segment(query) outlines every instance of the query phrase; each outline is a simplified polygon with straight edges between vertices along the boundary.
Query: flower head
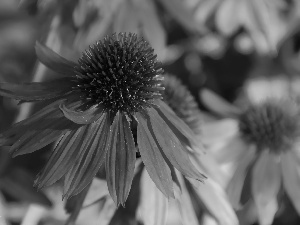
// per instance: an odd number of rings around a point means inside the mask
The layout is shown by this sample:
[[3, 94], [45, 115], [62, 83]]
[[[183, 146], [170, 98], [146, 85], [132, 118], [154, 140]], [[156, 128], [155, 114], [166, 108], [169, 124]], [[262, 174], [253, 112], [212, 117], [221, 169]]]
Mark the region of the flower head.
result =
[[202, 116], [197, 103], [195, 99], [186, 86], [184, 86], [180, 80], [174, 76], [165, 73], [163, 83], [165, 89], [162, 95], [164, 100], [168, 105], [176, 114], [179, 118], [183, 120], [191, 129], [197, 135], [201, 133]]
[[[9, 84], [5, 83], [0, 83], [0, 94], [24, 101], [45, 101], [49, 104], [29, 118], [16, 124], [1, 135], [0, 144], [10, 146], [10, 150], [14, 156], [33, 152], [57, 140], [58, 141], [45, 167], [39, 175], [36, 184], [39, 188], [50, 185], [64, 177], [64, 195], [68, 197], [79, 193], [90, 183], [102, 164], [105, 164], [106, 176], [109, 191], [116, 204], [124, 204], [128, 195], [133, 178], [136, 156], [136, 144], [146, 169], [160, 191], [168, 197], [173, 197], [173, 188], [170, 167], [173, 166], [186, 176], [201, 180], [204, 176], [190, 163], [187, 153], [181, 145], [193, 145], [194, 133], [174, 113], [161, 99], [162, 81], [162, 70], [148, 42], [134, 34], [119, 33], [105, 38], [89, 48], [76, 63], [66, 60], [46, 47], [37, 43], [36, 50], [39, 60], [49, 68], [65, 77], [53, 81], [42, 83]], [[131, 128], [133, 123], [137, 123], [137, 141], [134, 140]]]
[[[205, 126], [208, 130], [213, 129], [216, 136], [221, 137], [220, 141], [225, 143], [217, 154], [222, 155], [218, 158], [236, 163], [236, 168], [230, 181], [227, 188], [229, 197], [234, 207], [239, 208], [252, 197], [256, 207], [260, 224], [271, 224], [277, 211], [279, 206], [278, 198], [279, 190], [283, 187], [299, 215], [300, 213], [300, 199], [298, 191], [300, 187], [300, 177], [298, 172], [300, 152], [299, 142], [300, 138], [300, 125], [299, 121], [300, 111], [299, 105], [291, 98], [282, 99], [270, 97], [259, 103], [252, 103], [245, 109], [240, 109], [231, 105], [209, 91], [202, 91], [202, 98], [210, 109], [219, 109], [221, 113], [223, 108], [227, 117], [214, 124]], [[209, 99], [213, 100], [214, 104], [209, 103]], [[231, 135], [222, 135], [226, 132]], [[218, 106], [212, 106], [217, 103]]]
[[300, 128], [298, 123], [296, 122], [298, 118], [299, 114], [299, 110], [296, 106], [292, 101], [275, 101], [271, 99], [268, 101], [260, 104], [252, 105], [239, 116], [239, 128], [241, 135], [245, 142], [256, 145], [259, 150], [269, 149], [275, 153], [279, 153], [286, 150], [291, 148], [295, 141], [298, 137], [300, 133]]

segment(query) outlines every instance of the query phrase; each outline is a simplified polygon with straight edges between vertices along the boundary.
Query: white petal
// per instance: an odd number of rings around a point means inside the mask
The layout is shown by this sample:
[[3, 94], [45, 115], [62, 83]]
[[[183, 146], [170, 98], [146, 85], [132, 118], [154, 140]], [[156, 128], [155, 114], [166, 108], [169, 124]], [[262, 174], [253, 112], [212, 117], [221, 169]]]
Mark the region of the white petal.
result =
[[259, 157], [253, 169], [252, 178], [252, 193], [256, 207], [257, 207], [258, 217], [260, 225], [268, 225], [272, 224], [275, 214], [278, 209], [277, 197], [280, 187], [281, 183], [281, 179], [279, 163], [278, 156], [273, 154], [266, 150], [264, 150]]
[[195, 190], [199, 197], [202, 201], [204, 205], [218, 222], [222, 225], [236, 225], [238, 224], [238, 220], [236, 215], [234, 211], [231, 206], [226, 194], [218, 183], [208, 178], [205, 182], [204, 184], [200, 184], [197, 188], [194, 186]]
[[296, 160], [295, 161], [294, 155], [289, 152], [288, 152], [282, 155], [282, 157], [281, 165], [282, 169], [283, 183], [285, 190], [295, 208], [298, 213], [299, 215], [300, 213], [300, 196], [299, 192], [300, 188], [300, 182], [299, 165]]
[[137, 209], [138, 217], [140, 217], [144, 225], [165, 225], [168, 211], [168, 200], [156, 186], [148, 174], [147, 170], [145, 168], [144, 170], [141, 179], [141, 187], [140, 202], [138, 210]]
[[238, 209], [241, 207], [240, 204], [240, 200], [242, 191], [244, 184], [245, 179], [248, 172], [249, 167], [255, 158], [256, 154], [255, 148], [252, 146], [247, 149], [247, 150], [240, 160], [234, 173], [230, 181], [229, 182], [227, 189], [228, 196], [230, 201], [234, 208]]

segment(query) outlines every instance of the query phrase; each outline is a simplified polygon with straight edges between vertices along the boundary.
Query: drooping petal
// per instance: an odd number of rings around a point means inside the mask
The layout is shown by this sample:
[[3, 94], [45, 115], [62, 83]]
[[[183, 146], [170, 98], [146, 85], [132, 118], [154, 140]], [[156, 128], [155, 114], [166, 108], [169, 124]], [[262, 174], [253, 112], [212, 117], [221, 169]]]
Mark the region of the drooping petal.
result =
[[200, 99], [201, 99], [203, 104], [210, 110], [218, 115], [222, 116], [223, 117], [227, 117], [236, 118], [241, 112], [239, 109], [229, 103], [213, 92], [207, 89], [203, 89], [199, 92]]
[[198, 171], [191, 162], [187, 153], [183, 148], [183, 147], [175, 135], [168, 126], [165, 122], [156, 111], [152, 108], [148, 108], [147, 111], [150, 118], [151, 124], [153, 130], [150, 130], [153, 136], [155, 136], [158, 143], [161, 148], [166, 156], [170, 161], [173, 166], [186, 176], [199, 180], [205, 179], [205, 176]]
[[59, 104], [63, 102], [65, 100], [58, 100], [44, 107], [44, 108], [37, 112], [29, 118], [19, 122], [15, 124], [7, 130], [0, 134], [0, 141], [1, 145], [7, 145], [6, 142], [10, 142], [10, 139], [13, 139], [13, 143], [17, 140], [25, 133], [31, 129], [37, 126], [41, 126], [43, 124], [42, 121], [50, 115], [53, 115], [58, 109]]
[[239, 162], [237, 167], [228, 185], [227, 190], [228, 196], [231, 203], [234, 208], [237, 209], [241, 208], [240, 202], [242, 190], [243, 188], [245, 179], [248, 172], [249, 167], [252, 163], [255, 158], [255, 150], [252, 146], [247, 149], [247, 150]]
[[295, 159], [293, 154], [288, 152], [287, 152], [283, 154], [282, 153], [281, 164], [283, 181], [283, 185], [287, 194], [289, 197], [296, 211], [300, 214], [300, 198], [299, 194], [300, 186], [300, 177], [299, 164], [297, 163], [297, 159]]
[[135, 114], [138, 123], [137, 130], [137, 140], [139, 149], [141, 156], [149, 175], [156, 185], [157, 187], [165, 196], [174, 198], [173, 187], [173, 183], [170, 169], [164, 159], [149, 129], [151, 126], [150, 121], [147, 122], [146, 118], [140, 113]]
[[204, 184], [198, 183], [196, 186], [194, 181], [190, 179], [189, 179], [193, 184], [194, 189], [197, 194], [199, 197], [199, 201], [203, 202], [203, 205], [211, 214], [218, 222], [219, 224], [226, 225], [238, 225], [239, 223], [236, 215], [228, 199], [226, 194], [218, 183], [208, 178], [205, 182]]
[[52, 81], [48, 82], [43, 82], [37, 83], [39, 82], [25, 83], [20, 84], [4, 83], [0, 83], [0, 95], [11, 98], [24, 101], [37, 101], [50, 99], [63, 96], [72, 91], [70, 78], [63, 78]]
[[34, 151], [38, 150], [51, 143], [52, 143], [61, 137], [66, 131], [75, 127], [71, 122], [61, 117], [54, 120], [45, 118], [44, 122], [35, 127], [34, 127], [29, 130], [19, 139], [11, 146], [10, 151], [13, 155], [13, 157], [34, 152]]
[[259, 157], [257, 161], [254, 166], [252, 173], [252, 193], [257, 210], [258, 214], [258, 218], [261, 225], [271, 225], [273, 221], [275, 214], [278, 209], [277, 196], [280, 188], [281, 182], [281, 177], [278, 156], [273, 154], [266, 150], [264, 150]]
[[84, 111], [76, 111], [75, 108], [77, 108], [82, 104], [79, 100], [73, 107], [69, 108], [64, 104], [62, 104], [61, 103], [60, 108], [66, 118], [70, 120], [75, 123], [80, 124], [89, 124], [93, 122], [99, 118], [102, 114], [103, 110], [104, 109], [100, 106], [95, 105]]
[[40, 149], [56, 140], [69, 129], [73, 129], [77, 126], [70, 121], [64, 118], [63, 114], [57, 109], [57, 105], [58, 101], [46, 107], [27, 120], [22, 121], [16, 124], [11, 128], [2, 134], [3, 138], [11, 139], [13, 144], [10, 148], [10, 152], [15, 156], [30, 153]]
[[90, 129], [87, 135], [87, 140], [85, 144], [81, 146], [82, 150], [82, 155], [78, 155], [76, 162], [66, 175], [65, 177], [64, 192], [66, 197], [72, 196], [77, 194], [81, 192], [88, 184], [92, 182], [92, 181], [105, 159], [106, 149], [106, 145], [109, 132], [109, 126], [110, 126], [107, 113], [104, 113], [98, 120], [90, 125]]
[[109, 191], [114, 201], [117, 205], [121, 204], [124, 205], [129, 193], [133, 179], [135, 163], [136, 156], [134, 140], [130, 129], [129, 124], [123, 113], [117, 112], [112, 125], [111, 126], [107, 145], [106, 164], [106, 177], [108, 185]]
[[54, 71], [58, 73], [62, 74], [66, 76], [70, 76], [75, 75], [74, 70], [74, 68], [77, 64], [62, 57], [56, 53], [46, 46], [43, 45], [38, 42], [36, 42], [36, 46], [35, 47], [37, 56], [41, 63], [42, 63], [49, 68]]
[[148, 173], [145, 169], [142, 173], [141, 181], [140, 186], [141, 184], [141, 194], [139, 207], [138, 212], [144, 225], [165, 225], [167, 217], [168, 211], [168, 200], [157, 188], [153, 182]]
[[[181, 220], [183, 225], [198, 225], [199, 223], [195, 210], [193, 206], [192, 200], [189, 192], [185, 184], [185, 183], [184, 179], [180, 173], [177, 173], [178, 180], [180, 184], [181, 193], [177, 196], [175, 196], [176, 200], [176, 204], [180, 212], [181, 216]], [[179, 192], [175, 192], [175, 194], [177, 193]]]
[[79, 153], [80, 148], [84, 139], [86, 135], [87, 125], [77, 128], [79, 129], [67, 131], [65, 135], [61, 139], [53, 151], [45, 167], [39, 175], [37, 181], [36, 179], [35, 185], [40, 188], [51, 185], [61, 178], [61, 177], [67, 173], [72, 166], [76, 163], [75, 160]]
[[200, 152], [202, 148], [199, 148], [199, 141], [191, 129], [179, 118], [177, 116], [168, 105], [167, 105], [162, 101], [157, 99], [156, 104], [156, 105], [160, 107], [156, 108], [155, 108], [158, 113], [168, 126], [173, 132], [180, 141], [188, 146], [199, 149]]

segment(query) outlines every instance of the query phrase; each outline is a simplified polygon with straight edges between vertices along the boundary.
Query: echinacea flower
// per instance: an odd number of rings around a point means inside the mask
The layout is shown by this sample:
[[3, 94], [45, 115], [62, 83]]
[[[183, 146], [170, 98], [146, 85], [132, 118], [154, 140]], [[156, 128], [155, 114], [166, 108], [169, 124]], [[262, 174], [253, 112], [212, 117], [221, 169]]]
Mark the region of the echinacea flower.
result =
[[[236, 169], [228, 185], [228, 195], [234, 207], [238, 209], [252, 197], [258, 214], [258, 218], [261, 225], [266, 225], [271, 224], [278, 209], [279, 204], [278, 197], [280, 190], [284, 189], [299, 215], [300, 213], [300, 197], [299, 193], [300, 185], [299, 163], [300, 151], [299, 145], [300, 135], [300, 126], [299, 121], [300, 109], [298, 104], [291, 98], [282, 99], [275, 97], [270, 97], [260, 102], [252, 103], [250, 102], [249, 106], [243, 109], [231, 105], [208, 90], [204, 90], [201, 95], [208, 108], [212, 109], [226, 118], [205, 126], [211, 135], [221, 136], [225, 145], [218, 152], [222, 161], [229, 161], [237, 163]], [[247, 194], [247, 190], [250, 190], [249, 194]], [[220, 134], [226, 132], [227, 134]]]
[[[83, 53], [77, 63], [67, 60], [41, 44], [36, 45], [37, 56], [45, 66], [64, 76], [54, 81], [39, 83], [11, 84], [5, 83], [0, 83], [0, 94], [9, 97], [22, 101], [42, 101], [49, 104], [29, 118], [14, 125], [2, 134], [0, 140], [1, 145], [10, 146], [10, 152], [15, 156], [33, 152], [59, 139], [45, 167], [40, 173], [35, 185], [40, 188], [50, 185], [64, 177], [64, 196], [69, 197], [80, 193], [92, 180], [103, 163], [105, 163], [106, 177], [109, 191], [114, 201], [117, 205], [125, 203], [132, 183], [136, 157], [136, 143], [146, 169], [160, 191], [167, 197], [173, 197], [173, 187], [170, 168], [173, 166], [186, 176], [200, 180], [204, 177], [190, 162], [187, 153], [182, 145], [194, 145], [193, 132], [174, 113], [161, 99], [162, 81], [162, 70], [148, 42], [134, 34], [121, 33], [105, 37], [103, 41], [99, 41]], [[135, 144], [131, 129], [137, 123], [137, 139]]]
[[173, 75], [165, 74], [163, 84], [165, 88], [164, 92], [162, 93], [163, 99], [171, 109], [175, 112], [177, 116], [185, 122], [196, 135], [200, 134], [201, 132], [202, 117], [200, 112], [199, 107], [196, 101], [186, 86], [184, 86], [180, 80]]
[[[104, 211], [109, 212], [105, 214], [110, 215], [108, 224], [112, 225], [123, 224], [154, 224], [159, 224], [161, 225], [168, 224], [168, 214], [175, 212], [175, 220], [181, 221], [183, 225], [199, 225], [198, 208], [211, 215], [220, 225], [230, 225], [239, 224], [236, 215], [229, 202], [225, 192], [219, 183], [219, 179], [222, 174], [218, 167], [211, 157], [207, 154], [203, 155], [201, 151], [201, 143], [198, 143], [200, 149], [196, 148], [190, 149], [184, 145], [192, 162], [198, 170], [208, 175], [204, 185], [199, 182], [195, 182], [191, 179], [186, 179], [178, 170], [171, 168], [172, 177], [175, 195], [175, 201], [169, 201], [156, 187], [144, 166], [137, 160], [134, 179], [129, 196], [125, 204], [125, 208], [121, 207], [117, 209], [113, 208], [108, 204], [102, 202], [103, 206], [100, 213]], [[176, 114], [180, 118], [190, 127], [193, 132], [199, 134], [202, 123], [202, 113], [199, 109], [196, 101], [188, 89], [179, 79], [172, 75], [164, 75], [163, 85], [165, 89], [162, 95], [165, 102]], [[68, 205], [76, 205], [76, 209], [72, 209], [70, 217], [66, 224], [71, 225], [78, 215], [78, 210], [86, 206], [84, 198], [80, 198], [81, 194], [74, 197], [76, 204], [73, 202]], [[99, 197], [95, 198], [93, 202], [99, 201]], [[175, 207], [171, 208], [169, 207], [173, 202]], [[105, 216], [107, 222], [108, 216]], [[100, 191], [94, 190], [98, 193]]]

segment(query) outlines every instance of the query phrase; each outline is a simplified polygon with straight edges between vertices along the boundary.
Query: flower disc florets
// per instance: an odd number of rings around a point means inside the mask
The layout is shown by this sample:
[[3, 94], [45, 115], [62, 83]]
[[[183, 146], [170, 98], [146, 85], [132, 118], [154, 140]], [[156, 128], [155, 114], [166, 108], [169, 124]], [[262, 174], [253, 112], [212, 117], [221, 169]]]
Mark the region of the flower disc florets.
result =
[[285, 150], [290, 149], [292, 145], [300, 134], [300, 129], [298, 121], [299, 114], [298, 109], [294, 103], [290, 101], [281, 101], [277, 102], [275, 101], [271, 101], [258, 105], [254, 105], [248, 108], [245, 112], [241, 114], [239, 121], [239, 127], [242, 135], [244, 139], [250, 143], [255, 144], [259, 150], [268, 149], [271, 151], [278, 153]]
[[164, 88], [161, 87], [162, 73], [161, 65], [157, 62], [156, 55], [153, 54], [154, 49], [150, 47], [149, 43], [142, 38], [138, 38], [136, 34], [131, 34], [121, 33], [118, 35], [115, 34], [109, 37], [104, 38], [103, 42], [99, 41], [87, 50], [78, 61], [79, 66], [75, 68], [77, 76], [76, 84], [74, 88], [80, 91], [82, 98], [89, 101], [92, 104], [100, 104], [111, 111], [115, 112], [119, 111], [131, 114], [151, 105], [153, 100], [161, 97], [160, 90]]

